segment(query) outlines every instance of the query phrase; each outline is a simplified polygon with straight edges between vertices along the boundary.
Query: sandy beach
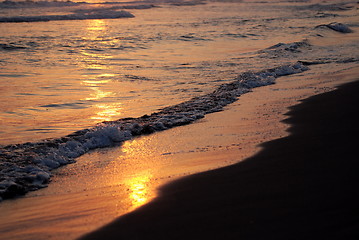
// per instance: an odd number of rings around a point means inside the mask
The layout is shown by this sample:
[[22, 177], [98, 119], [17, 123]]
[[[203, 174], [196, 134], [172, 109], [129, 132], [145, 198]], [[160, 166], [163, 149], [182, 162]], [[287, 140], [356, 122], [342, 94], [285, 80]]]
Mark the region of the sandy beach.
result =
[[359, 210], [357, 204], [359, 199], [358, 182], [358, 165], [356, 149], [356, 140], [358, 133], [358, 94], [359, 82], [354, 82], [340, 87], [334, 91], [311, 97], [290, 109], [286, 122], [291, 125], [288, 136], [262, 144], [263, 149], [257, 154], [235, 165], [187, 177], [161, 188], [160, 196], [147, 205], [82, 238], [83, 239], [284, 239], [357, 239], [359, 235]]

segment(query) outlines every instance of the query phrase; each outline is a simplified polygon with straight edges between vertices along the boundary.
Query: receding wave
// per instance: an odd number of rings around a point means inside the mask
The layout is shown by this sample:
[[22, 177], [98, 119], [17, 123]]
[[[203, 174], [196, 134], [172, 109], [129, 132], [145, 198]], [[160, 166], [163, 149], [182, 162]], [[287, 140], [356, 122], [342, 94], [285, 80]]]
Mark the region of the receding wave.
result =
[[198, 119], [203, 118], [206, 114], [221, 111], [223, 107], [237, 100], [239, 96], [248, 92], [257, 87], [274, 84], [276, 79], [281, 76], [299, 73], [309, 69], [301, 63], [297, 63], [278, 67], [257, 72], [245, 72], [238, 76], [233, 82], [221, 85], [214, 91], [208, 94], [196, 97], [190, 100], [177, 105], [167, 107], [157, 112], [137, 118], [127, 118], [109, 122], [103, 122], [92, 128], [78, 131], [65, 137], [54, 139], [50, 139], [39, 142], [9, 145], [0, 148], [0, 200], [13, 197], [17, 195], [24, 194], [29, 191], [38, 189], [46, 186], [51, 176], [51, 170], [75, 161], [74, 159], [93, 149], [113, 146], [133, 137], [167, 129], [174, 127], [191, 123]]
[[108, 19], [125, 18], [129, 18], [134, 17], [134, 15], [126, 11], [121, 10], [123, 11], [99, 11], [87, 13], [75, 13], [63, 15], [51, 15], [29, 16], [24, 16], [4, 17], [0, 17], [0, 22], [38, 22], [49, 21], [70, 20], [74, 20], [97, 19]]

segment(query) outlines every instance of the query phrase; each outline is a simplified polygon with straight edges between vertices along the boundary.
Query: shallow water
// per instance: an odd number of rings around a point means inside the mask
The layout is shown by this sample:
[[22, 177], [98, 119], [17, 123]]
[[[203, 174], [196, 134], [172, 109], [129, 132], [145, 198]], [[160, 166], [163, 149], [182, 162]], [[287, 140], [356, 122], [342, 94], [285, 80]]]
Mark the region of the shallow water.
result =
[[[126, 10], [134, 14], [135, 18], [103, 19], [14, 23], [0, 23], [1, 44], [10, 47], [1, 49], [1, 92], [0, 119], [2, 127], [0, 134], [0, 143], [5, 144], [25, 142], [63, 136], [77, 130], [87, 128], [99, 122], [126, 117], [136, 117], [154, 112], [160, 108], [175, 104], [210, 91], [221, 83], [231, 81], [242, 72], [249, 70], [257, 70], [303, 59], [292, 54], [279, 54], [259, 57], [257, 51], [281, 42], [287, 43], [301, 41], [308, 36], [318, 34], [313, 28], [317, 25], [341, 20], [348, 12], [339, 11], [318, 18], [317, 12], [301, 7], [302, 3], [261, 4], [208, 2], [210, 3], [191, 6], [175, 6], [161, 3], [156, 7], [140, 10], [136, 9]], [[15, 16], [22, 15], [49, 15], [64, 11], [69, 12], [81, 9], [97, 8], [109, 8], [101, 5], [87, 6], [26, 9], [0, 9], [3, 14]], [[313, 58], [312, 54], [307, 52], [305, 58]], [[347, 51], [348, 58], [353, 55], [352, 51]], [[354, 24], [353, 20], [348, 20], [348, 24]]]

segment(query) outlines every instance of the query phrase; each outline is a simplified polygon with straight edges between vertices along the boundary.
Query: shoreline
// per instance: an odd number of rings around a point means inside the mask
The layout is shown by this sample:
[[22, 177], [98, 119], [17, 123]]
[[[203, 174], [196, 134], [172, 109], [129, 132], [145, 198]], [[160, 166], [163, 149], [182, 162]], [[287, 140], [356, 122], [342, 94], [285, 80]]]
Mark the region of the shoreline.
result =
[[288, 125], [281, 122], [288, 107], [297, 104], [300, 99], [334, 89], [337, 85], [353, 81], [353, 76], [357, 76], [358, 68], [353, 65], [320, 65], [311, 67], [311, 71], [301, 74], [281, 77], [276, 84], [254, 89], [252, 93], [242, 95], [239, 101], [227, 107], [224, 111], [211, 114], [193, 124], [179, 127], [134, 139], [119, 147], [97, 150], [79, 158], [76, 164], [70, 164], [55, 171], [51, 187], [30, 193], [24, 197], [2, 202], [0, 210], [3, 214], [0, 218], [0, 235], [7, 239], [53, 239], [74, 239], [99, 228], [149, 202], [158, 196], [158, 188], [181, 177], [227, 166], [241, 161], [260, 151], [263, 142], [287, 136]]
[[136, 137], [170, 129], [176, 127], [190, 124], [202, 118], [206, 115], [211, 113], [223, 111], [224, 107], [238, 100], [240, 96], [249, 92], [256, 88], [274, 84], [277, 78], [284, 76], [298, 74], [310, 69], [301, 63], [296, 62], [256, 72], [245, 72], [241, 74], [231, 82], [220, 85], [210, 93], [198, 96], [178, 104], [163, 108], [156, 112], [136, 118], [124, 118], [113, 121], [105, 121], [98, 124], [91, 128], [80, 130], [63, 137], [43, 140], [39, 142], [8, 145], [6, 146], [0, 146], [1, 158], [3, 168], [0, 172], [1, 176], [4, 180], [1, 183], [0, 200], [14, 198], [20, 195], [46, 187], [50, 181], [51, 177], [51, 171], [60, 167], [66, 165], [76, 162], [77, 158], [93, 150], [101, 148], [117, 146]]
[[356, 107], [359, 102], [357, 92], [359, 88], [359, 81], [340, 86], [337, 90], [314, 96], [304, 100], [300, 104], [290, 108], [289, 117], [286, 122], [291, 124], [289, 136], [267, 142], [261, 145], [263, 149], [257, 154], [240, 163], [219, 169], [189, 176], [162, 187], [158, 198], [143, 207], [116, 220], [110, 224], [80, 239], [145, 239], [196, 239], [200, 238], [215, 239], [232, 239], [237, 236], [243, 239], [259, 239], [265, 237], [271, 239], [316, 239], [320, 238], [333, 239], [356, 239], [359, 235], [358, 226], [359, 214], [357, 203], [359, 199], [359, 193], [356, 186], [359, 179], [357, 172], [359, 165], [356, 159], [356, 138], [358, 134], [358, 112]]

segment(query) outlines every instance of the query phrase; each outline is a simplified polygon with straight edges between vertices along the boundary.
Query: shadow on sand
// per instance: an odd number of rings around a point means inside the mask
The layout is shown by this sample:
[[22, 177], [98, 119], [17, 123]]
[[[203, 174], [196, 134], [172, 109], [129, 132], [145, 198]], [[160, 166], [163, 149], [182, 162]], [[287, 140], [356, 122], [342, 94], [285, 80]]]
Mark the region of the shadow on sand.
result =
[[83, 237], [82, 240], [97, 239], [299, 239], [359, 239], [359, 188], [358, 131], [359, 81], [338, 87], [340, 88], [334, 91], [306, 99], [300, 104], [291, 108], [287, 122], [291, 124], [290, 136], [265, 143], [261, 152], [243, 162], [227, 167], [186, 177], [161, 188], [159, 197], [152, 202], [133, 212], [121, 217], [104, 227]]

